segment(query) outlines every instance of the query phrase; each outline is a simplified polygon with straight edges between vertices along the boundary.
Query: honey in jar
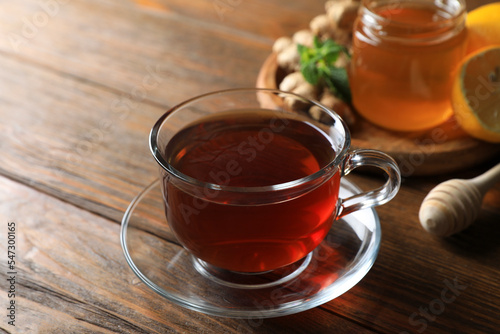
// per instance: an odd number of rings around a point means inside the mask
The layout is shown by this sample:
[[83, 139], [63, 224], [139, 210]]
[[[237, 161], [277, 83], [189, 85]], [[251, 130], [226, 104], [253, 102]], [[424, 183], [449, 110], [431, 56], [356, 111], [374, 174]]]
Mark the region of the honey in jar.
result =
[[364, 0], [354, 26], [353, 43], [353, 54], [350, 70], [350, 82], [354, 106], [363, 117], [375, 124], [388, 129], [399, 131], [415, 131], [427, 129], [439, 125], [448, 119], [453, 113], [450, 99], [453, 74], [465, 51], [465, 20], [466, 12], [463, 0], [400, 0], [394, 1]]

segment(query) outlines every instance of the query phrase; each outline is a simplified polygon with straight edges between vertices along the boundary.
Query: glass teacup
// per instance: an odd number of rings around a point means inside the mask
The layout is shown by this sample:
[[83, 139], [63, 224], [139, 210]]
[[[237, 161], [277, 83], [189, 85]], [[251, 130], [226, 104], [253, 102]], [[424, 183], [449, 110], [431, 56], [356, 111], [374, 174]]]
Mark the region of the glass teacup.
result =
[[[263, 275], [276, 274], [276, 282], [290, 276], [306, 264], [308, 255], [320, 244], [338, 219], [355, 211], [384, 204], [395, 196], [400, 186], [400, 172], [394, 160], [384, 153], [373, 150], [350, 150], [350, 133], [342, 119], [332, 111], [316, 102], [297, 95], [276, 90], [256, 89], [236, 89], [209, 93], [189, 100], [176, 106], [161, 116], [152, 129], [150, 137], [151, 150], [159, 165], [166, 217], [179, 242], [192, 254], [197, 268], [202, 273], [224, 281], [229, 274], [235, 284], [246, 281], [247, 275]], [[387, 181], [380, 188], [343, 199], [339, 197], [340, 178], [359, 166], [371, 166], [381, 168], [387, 175]]]

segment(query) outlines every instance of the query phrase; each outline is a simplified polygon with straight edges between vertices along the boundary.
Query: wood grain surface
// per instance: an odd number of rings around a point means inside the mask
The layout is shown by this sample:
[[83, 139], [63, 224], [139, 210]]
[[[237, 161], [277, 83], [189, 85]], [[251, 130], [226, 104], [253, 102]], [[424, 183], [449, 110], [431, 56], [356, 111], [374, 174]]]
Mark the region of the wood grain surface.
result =
[[[394, 200], [377, 209], [382, 227], [382, 242], [377, 262], [361, 282], [342, 296], [319, 307], [294, 315], [271, 319], [232, 319], [209, 316], [182, 308], [163, 299], [140, 282], [127, 265], [119, 241], [120, 221], [131, 200], [157, 176], [158, 169], [148, 149], [148, 133], [156, 119], [169, 108], [189, 97], [217, 89], [254, 86], [261, 66], [270, 53], [274, 39], [306, 27], [311, 19], [324, 11], [324, 1], [292, 1], [196, 0], [188, 2], [176, 0], [21, 0], [0, 2], [0, 238], [0, 333], [497, 333], [499, 328], [498, 311], [500, 304], [500, 184], [486, 194], [478, 221], [462, 233], [445, 239], [429, 236], [418, 223], [418, 207], [428, 191], [450, 177], [470, 178], [486, 170], [499, 160], [497, 155], [475, 166], [446, 175], [420, 177], [410, 172], [404, 174], [402, 188]], [[16, 254], [16, 326], [9, 325], [7, 315], [9, 303], [8, 225], [15, 222]], [[364, 189], [374, 188], [382, 182], [375, 174], [354, 174], [348, 177]], [[485, 2], [471, 2], [469, 9]]]

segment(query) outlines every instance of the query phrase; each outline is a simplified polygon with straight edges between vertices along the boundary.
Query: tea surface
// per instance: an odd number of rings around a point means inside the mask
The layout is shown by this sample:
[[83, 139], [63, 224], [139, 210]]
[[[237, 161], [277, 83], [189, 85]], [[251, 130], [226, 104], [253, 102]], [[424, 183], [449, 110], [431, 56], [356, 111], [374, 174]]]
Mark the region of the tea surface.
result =
[[[340, 176], [334, 169], [322, 182], [300, 193], [291, 188], [286, 199], [272, 200], [269, 192], [262, 195], [271, 199], [266, 203], [253, 203], [252, 196], [244, 193], [218, 192], [213, 189], [191, 189], [174, 181], [170, 175], [165, 175], [164, 184], [167, 218], [180, 241], [197, 257], [220, 268], [243, 272], [259, 272], [278, 268], [301, 259], [315, 248], [324, 238], [331, 226], [336, 211]], [[166, 147], [165, 152], [169, 162], [177, 171], [201, 181], [225, 186], [244, 187], [259, 187], [276, 185], [300, 179], [316, 172], [330, 163], [335, 156], [330, 139], [318, 129], [301, 119], [279, 117], [271, 112], [250, 110], [226, 113], [222, 116], [208, 117], [185, 128], [175, 135]]]
[[328, 138], [312, 125], [297, 119], [279, 117], [271, 112], [259, 110], [259, 111], [241, 111], [234, 113], [230, 112], [204, 119], [184, 129], [174, 136], [168, 145], [165, 154], [169, 159], [169, 163], [180, 172], [201, 181], [223, 185], [242, 187], [269, 186], [296, 180], [314, 173], [321, 169], [333, 160], [335, 153]]

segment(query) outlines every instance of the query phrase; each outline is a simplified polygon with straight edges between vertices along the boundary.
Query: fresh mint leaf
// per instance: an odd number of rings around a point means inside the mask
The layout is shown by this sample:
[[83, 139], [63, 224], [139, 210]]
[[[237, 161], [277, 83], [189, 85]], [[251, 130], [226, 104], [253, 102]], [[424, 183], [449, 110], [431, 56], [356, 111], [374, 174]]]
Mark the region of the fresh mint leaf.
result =
[[351, 95], [349, 83], [348, 76], [347, 72], [345, 68], [333, 67], [329, 67], [328, 78], [326, 81], [331, 90], [335, 90], [338, 94], [340, 98], [346, 102], [351, 103]]
[[347, 72], [345, 68], [336, 67], [334, 64], [342, 53], [349, 57], [349, 53], [345, 47], [336, 43], [333, 39], [329, 39], [322, 41], [316, 36], [313, 43], [313, 48], [298, 44], [298, 50], [300, 57], [300, 68], [305, 80], [314, 85], [316, 85], [321, 82], [329, 87], [331, 91], [344, 101], [350, 103], [351, 101], [351, 96]]
[[320, 39], [316, 36], [315, 35], [313, 42], [313, 44], [314, 48], [319, 49], [321, 48], [323, 44]]
[[300, 59], [301, 63], [308, 62], [309, 62], [309, 51], [310, 49], [308, 47], [301, 44], [298, 44], [297, 46], [300, 57]]
[[302, 74], [306, 80], [310, 83], [314, 85], [318, 84], [320, 77], [320, 73], [314, 62], [306, 62], [302, 64], [301, 65], [301, 70]]

